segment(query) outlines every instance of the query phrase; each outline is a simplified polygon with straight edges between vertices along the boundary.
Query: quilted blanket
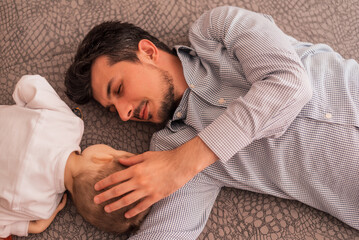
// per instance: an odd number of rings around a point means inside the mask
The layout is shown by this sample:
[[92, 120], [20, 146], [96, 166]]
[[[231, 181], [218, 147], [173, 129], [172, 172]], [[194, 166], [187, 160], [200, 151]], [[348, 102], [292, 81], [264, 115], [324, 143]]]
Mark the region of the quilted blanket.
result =
[[[147, 150], [152, 133], [157, 130], [155, 125], [132, 122], [121, 122], [116, 115], [108, 112], [94, 101], [82, 106], [78, 106], [69, 100], [64, 93], [64, 76], [79, 43], [87, 32], [95, 25], [106, 20], [121, 20], [137, 24], [155, 35], [171, 46], [175, 44], [188, 44], [187, 33], [189, 26], [205, 11], [217, 6], [232, 5], [271, 15], [284, 32], [302, 41], [328, 44], [345, 57], [359, 60], [359, 0], [178, 0], [58, 0], [1, 0], [0, 5], [0, 104], [13, 104], [11, 96], [16, 83], [21, 76], [27, 74], [39, 74], [45, 77], [70, 107], [80, 107], [84, 115], [85, 131], [81, 145], [82, 149], [91, 144], [102, 143], [134, 153], [141, 153]], [[331, 216], [301, 203], [236, 189], [224, 188], [218, 197], [206, 226], [198, 239], [354, 239], [359, 239], [359, 231], [353, 229]], [[13, 237], [13, 239], [126, 239], [128, 235], [118, 235], [102, 232], [89, 225], [76, 211], [70, 200], [65, 209], [61, 211], [49, 228], [43, 233], [26, 237]]]

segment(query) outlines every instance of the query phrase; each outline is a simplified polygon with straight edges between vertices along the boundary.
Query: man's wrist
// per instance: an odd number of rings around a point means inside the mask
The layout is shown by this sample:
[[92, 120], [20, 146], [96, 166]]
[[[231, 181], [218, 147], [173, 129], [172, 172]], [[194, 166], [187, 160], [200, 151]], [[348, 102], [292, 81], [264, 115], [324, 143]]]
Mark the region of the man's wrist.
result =
[[188, 151], [190, 155], [190, 157], [188, 160], [192, 166], [192, 170], [197, 174], [198, 173], [210, 165], [218, 160], [218, 158], [214, 153], [205, 143], [198, 135], [194, 138], [186, 143], [184, 147], [188, 148]]

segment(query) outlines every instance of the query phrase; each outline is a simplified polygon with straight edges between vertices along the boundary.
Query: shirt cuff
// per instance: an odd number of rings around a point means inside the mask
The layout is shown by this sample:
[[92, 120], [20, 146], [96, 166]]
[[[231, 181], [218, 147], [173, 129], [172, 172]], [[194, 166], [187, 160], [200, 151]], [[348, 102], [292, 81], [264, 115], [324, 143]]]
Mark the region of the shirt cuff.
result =
[[23, 222], [17, 222], [11, 225], [11, 231], [12, 235], [23, 236], [28, 236], [28, 233], [29, 221], [25, 221]]
[[205, 143], [216, 155], [220, 161], [225, 162], [227, 161], [235, 154], [241, 149], [242, 149], [251, 143], [252, 139], [249, 138], [230, 118], [226, 113], [224, 113], [203, 130], [198, 135]]

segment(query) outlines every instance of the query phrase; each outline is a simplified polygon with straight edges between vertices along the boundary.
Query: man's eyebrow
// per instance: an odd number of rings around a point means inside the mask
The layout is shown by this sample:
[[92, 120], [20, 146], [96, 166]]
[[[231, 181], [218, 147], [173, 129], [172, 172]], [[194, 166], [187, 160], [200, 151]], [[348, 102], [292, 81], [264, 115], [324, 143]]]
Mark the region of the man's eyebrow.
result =
[[108, 82], [107, 89], [107, 98], [110, 99], [111, 95], [111, 87], [113, 82], [113, 78]]

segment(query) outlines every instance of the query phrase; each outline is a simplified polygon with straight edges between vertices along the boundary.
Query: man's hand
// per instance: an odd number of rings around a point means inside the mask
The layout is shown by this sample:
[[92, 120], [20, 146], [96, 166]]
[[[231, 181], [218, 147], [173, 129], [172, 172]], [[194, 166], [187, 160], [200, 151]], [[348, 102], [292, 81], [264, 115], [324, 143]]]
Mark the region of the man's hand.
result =
[[125, 165], [133, 165], [124, 170], [115, 173], [98, 182], [95, 186], [95, 190], [100, 190], [115, 184], [119, 184], [94, 197], [94, 202], [99, 204], [115, 197], [127, 194], [117, 201], [105, 206], [105, 212], [111, 212], [131, 204], [139, 200], [141, 200], [137, 205], [125, 214], [125, 218], [130, 218], [145, 210], [155, 203], [171, 194], [187, 183], [191, 179], [199, 172], [217, 160], [217, 156], [211, 151], [198, 136], [176, 149], [170, 151], [146, 152], [140, 155], [125, 159], [120, 159], [120, 162]]
[[29, 222], [28, 233], [40, 233], [47, 229], [48, 227], [52, 222], [58, 213], [59, 212], [65, 207], [67, 200], [67, 194], [65, 193], [61, 201], [55, 211], [49, 219], [45, 219], [33, 221]]

